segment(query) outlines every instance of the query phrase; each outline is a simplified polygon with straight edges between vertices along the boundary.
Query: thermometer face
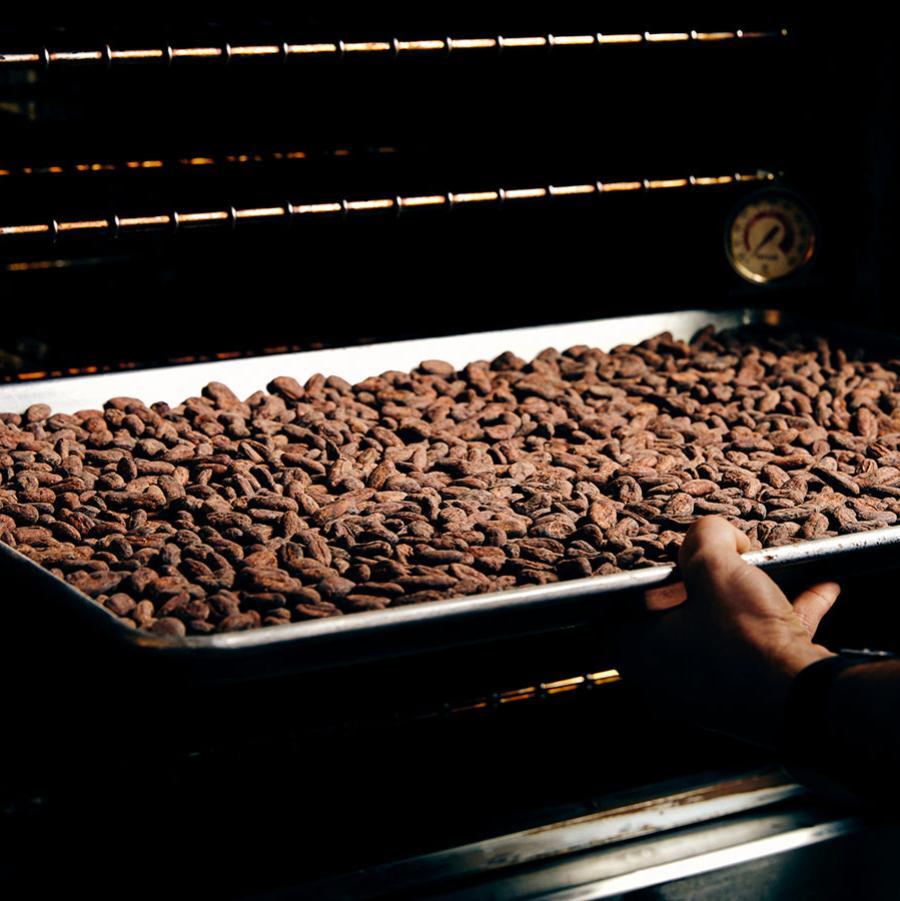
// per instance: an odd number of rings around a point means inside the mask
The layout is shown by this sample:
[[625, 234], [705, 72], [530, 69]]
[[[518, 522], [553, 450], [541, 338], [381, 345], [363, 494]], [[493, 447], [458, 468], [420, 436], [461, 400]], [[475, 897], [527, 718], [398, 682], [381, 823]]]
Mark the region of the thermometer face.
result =
[[751, 282], [764, 284], [791, 276], [810, 261], [814, 253], [815, 235], [811, 217], [799, 202], [790, 195], [778, 191], [749, 197], [732, 218], [726, 237], [726, 247], [731, 264], [739, 275]]

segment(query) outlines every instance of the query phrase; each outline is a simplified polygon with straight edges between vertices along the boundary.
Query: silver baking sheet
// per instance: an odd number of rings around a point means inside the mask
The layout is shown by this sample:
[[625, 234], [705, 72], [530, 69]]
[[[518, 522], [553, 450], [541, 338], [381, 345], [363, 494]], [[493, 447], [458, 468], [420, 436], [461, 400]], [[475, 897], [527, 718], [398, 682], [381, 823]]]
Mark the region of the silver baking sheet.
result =
[[[496, 638], [510, 632], [534, 630], [538, 621], [562, 628], [592, 619], [607, 600], [661, 584], [672, 577], [673, 566], [658, 567], [468, 597], [229, 634], [179, 638], [150, 635], [125, 627], [114, 615], [7, 546], [0, 543], [0, 567], [12, 567], [20, 584], [45, 600], [61, 604], [97, 636], [146, 656], [189, 657], [195, 662], [263, 656], [277, 652], [290, 669], [301, 669], [394, 653], [412, 652], [474, 639]], [[352, 383], [387, 370], [410, 370], [426, 359], [443, 359], [458, 367], [479, 359], [490, 359], [507, 350], [529, 359], [550, 346], [561, 350], [581, 343], [608, 349], [621, 343], [635, 343], [665, 330], [684, 340], [709, 323], [719, 329], [761, 322], [777, 324], [786, 318], [777, 311], [735, 309], [726, 311], [683, 311], [370, 345], [0, 386], [0, 411], [21, 412], [33, 403], [44, 402], [60, 413], [101, 407], [108, 398], [122, 395], [176, 404], [214, 380], [225, 383], [241, 396], [249, 395], [280, 375], [290, 375], [302, 382], [317, 372], [340, 375]], [[818, 578], [827, 561], [860, 567], [880, 565], [900, 541], [900, 526], [748, 553], [746, 560], [768, 569], [803, 573], [812, 568]]]

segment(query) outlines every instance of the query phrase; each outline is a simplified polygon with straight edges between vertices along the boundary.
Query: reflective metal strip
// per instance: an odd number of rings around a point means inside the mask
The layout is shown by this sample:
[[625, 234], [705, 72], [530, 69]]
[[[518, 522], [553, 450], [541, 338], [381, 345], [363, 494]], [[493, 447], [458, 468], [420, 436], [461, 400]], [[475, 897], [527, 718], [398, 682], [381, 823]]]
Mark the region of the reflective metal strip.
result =
[[732, 40], [737, 38], [737, 34], [734, 32], [692, 32], [692, 39], [700, 41], [715, 41]]
[[[490, 203], [498, 201], [534, 200], [596, 193], [615, 193], [700, 186], [715, 186], [741, 182], [774, 180], [774, 173], [760, 170], [755, 173], [724, 176], [615, 182], [577, 185], [502, 189], [494, 191], [462, 192], [443, 195], [415, 195], [408, 197], [361, 199], [296, 205], [288, 207], [263, 207], [240, 209], [234, 212], [234, 219], [273, 218], [289, 214], [351, 213], [398, 208], [432, 207], [445, 205]], [[119, 223], [122, 228], [138, 228], [169, 224], [172, 220], [170, 213], [151, 216], [121, 218]], [[230, 219], [231, 213], [227, 211], [175, 213], [178, 223], [193, 223]], [[55, 232], [57, 228], [46, 225], [11, 225], [0, 227], [0, 237]], [[58, 231], [74, 231], [101, 227], [84, 224], [101, 220], [76, 220], [59, 223]], [[165, 164], [161, 160], [126, 161], [127, 168], [159, 168]], [[177, 161], [183, 165], [200, 166], [213, 164], [213, 159], [201, 157]], [[99, 164], [78, 164], [79, 171], [107, 168]], [[336, 155], [347, 151], [335, 150]]]
[[416, 207], [442, 205], [448, 202], [445, 195], [427, 195], [425, 196], [401, 197], [398, 201], [400, 207]]
[[196, 47], [194, 48], [179, 48], [173, 49], [173, 57], [180, 58], [214, 58], [222, 56], [223, 50], [217, 47]]
[[446, 43], [442, 40], [417, 40], [415, 41], [396, 41], [394, 45], [398, 51], [430, 51], [443, 50]]
[[231, 56], [249, 57], [277, 55], [281, 53], [281, 47], [276, 45], [262, 45], [258, 46], [240, 46], [231, 48]]
[[631, 873], [602, 880], [592, 885], [533, 896], [560, 901], [593, 901], [733, 866], [815, 844], [860, 830], [863, 824], [860, 818], [852, 817], [797, 829], [739, 845], [708, 852], [681, 860], [635, 870]]
[[243, 209], [235, 211], [235, 218], [266, 218], [277, 217], [285, 215], [285, 207], [268, 207], [266, 208], [259, 208]]
[[544, 188], [533, 188], [529, 189], [518, 189], [504, 190], [503, 195], [504, 199], [508, 200], [525, 199], [537, 199], [545, 197], [548, 193], [548, 190]]
[[159, 215], [157, 216], [135, 217], [124, 218], [120, 219], [119, 223], [122, 228], [151, 226], [164, 225], [170, 224], [172, 220], [170, 215]]
[[163, 58], [165, 54], [163, 50], [159, 49], [135, 49], [133, 50], [110, 50], [110, 58], [113, 60], [120, 60], [127, 61], [157, 59]]
[[504, 48], [531, 47], [537, 47], [546, 46], [548, 42], [546, 37], [542, 36], [530, 37], [508, 37], [500, 36], [498, 39], [499, 46]]
[[109, 221], [106, 219], [98, 220], [76, 221], [70, 222], [61, 222], [57, 225], [60, 232], [67, 231], [92, 230], [109, 228]]
[[[495, 874], [502, 880], [502, 871], [540, 861], [549, 862], [577, 855], [579, 873], [591, 874], [592, 858], [585, 853], [593, 851], [612, 861], [609, 868], [626, 866], [628, 842], [656, 836], [663, 842], [675, 830], [761, 809], [806, 794], [806, 790], [775, 773], [754, 774], [672, 792], [671, 786], [660, 786], [658, 790], [665, 793], [639, 803], [461, 846], [373, 868], [359, 874], [322, 881], [323, 894], [354, 897], [357, 883], [364, 884], [368, 891], [388, 887], [395, 892], [431, 885], [458, 875]], [[541, 885], [535, 882], [533, 890], [537, 896]], [[637, 853], [635, 860], [644, 862], [646, 858]], [[594, 873], [601, 867], [595, 863]]]
[[559, 47], [601, 44], [676, 43], [695, 41], [755, 40], [784, 38], [788, 36], [787, 28], [769, 31], [675, 32], [658, 32], [582, 35], [545, 35], [510, 37], [455, 38], [412, 40], [340, 41], [282, 45], [273, 44], [214, 47], [159, 48], [115, 50], [108, 47], [97, 50], [76, 50], [0, 53], [0, 64], [21, 65], [112, 61], [137, 62], [176, 58], [215, 59], [225, 56], [245, 59], [278, 56], [283, 53], [287, 56], [302, 56], [326, 54], [347, 54], [458, 50], [516, 49], [548, 46]]
[[287, 49], [288, 54], [301, 55], [328, 53], [336, 53], [338, 49], [337, 45], [332, 43], [316, 43], [314, 44], [305, 44], [289, 45]]
[[33, 63], [37, 63], [41, 62], [42, 58], [40, 54], [32, 53], [0, 53], [0, 63], [18, 64]]
[[489, 49], [497, 46], [497, 40], [492, 38], [476, 39], [451, 39], [447, 40], [448, 49]]
[[578, 46], [591, 45], [596, 41], [594, 35], [574, 35], [562, 36], [552, 35], [552, 42], [554, 46]]
[[41, 224], [35, 225], [28, 225], [6, 226], [0, 227], [0, 235], [36, 234], [49, 232], [51, 228], [47, 225]]
[[375, 199], [377, 200], [355, 201], [346, 201], [346, 209], [353, 211], [360, 211], [382, 209], [388, 209], [394, 207], [394, 201], [391, 199]]
[[344, 51], [349, 53], [356, 52], [390, 52], [393, 48], [392, 44], [387, 42], [355, 42], [351, 43], [345, 43], [343, 46]]
[[496, 201], [500, 196], [498, 191], [486, 191], [482, 192], [477, 192], [450, 194], [451, 202], [460, 204]]
[[581, 185], [558, 186], [549, 186], [548, 190], [551, 196], [565, 196], [589, 194], [596, 192], [597, 188], [592, 184], [579, 184]]
[[597, 34], [597, 40], [599, 44], [615, 44], [638, 43], [642, 42], [644, 38], [642, 34]]
[[310, 204], [297, 206], [291, 205], [291, 213], [300, 214], [340, 213], [343, 208], [341, 203], [321, 203], [319, 204]]
[[728, 175], [725, 176], [703, 177], [698, 177], [694, 178], [694, 184], [700, 186], [723, 185], [732, 183], [735, 177]]
[[649, 189], [664, 189], [684, 187], [691, 185], [689, 179], [669, 179], [667, 180], [649, 180], [645, 182], [645, 186]]
[[98, 61], [103, 59], [103, 53], [98, 51], [82, 51], [70, 52], [63, 51], [50, 53], [49, 59], [54, 62]]
[[187, 213], [179, 214], [179, 224], [201, 223], [213, 221], [223, 221], [229, 219], [229, 214], [224, 211], [216, 211], [212, 212], [205, 212]]
[[641, 190], [644, 186], [644, 181], [631, 181], [627, 182], [598, 183], [597, 188], [601, 193], [632, 191]]

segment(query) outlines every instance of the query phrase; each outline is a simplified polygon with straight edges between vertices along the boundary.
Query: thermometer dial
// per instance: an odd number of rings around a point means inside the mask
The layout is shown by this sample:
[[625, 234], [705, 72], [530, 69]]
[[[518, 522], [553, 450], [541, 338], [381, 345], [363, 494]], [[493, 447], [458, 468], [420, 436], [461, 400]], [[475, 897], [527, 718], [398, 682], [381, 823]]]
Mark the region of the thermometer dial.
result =
[[731, 219], [726, 236], [726, 248], [730, 262], [737, 273], [745, 279], [758, 284], [764, 284], [783, 279], [797, 272], [811, 260], [815, 246], [815, 233], [811, 215], [797, 198], [784, 192], [775, 191], [752, 196], [745, 201]]

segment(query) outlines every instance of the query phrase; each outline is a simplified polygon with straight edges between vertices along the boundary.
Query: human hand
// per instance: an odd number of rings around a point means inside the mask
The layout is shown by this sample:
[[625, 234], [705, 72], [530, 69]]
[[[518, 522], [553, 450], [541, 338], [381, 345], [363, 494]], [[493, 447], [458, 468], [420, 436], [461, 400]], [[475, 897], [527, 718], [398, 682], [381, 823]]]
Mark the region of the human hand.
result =
[[688, 531], [678, 560], [684, 583], [644, 593], [649, 615], [624, 630], [620, 668], [625, 678], [638, 684], [653, 704], [670, 713], [681, 713], [705, 726], [773, 747], [780, 731], [789, 682], [804, 667], [832, 653], [812, 640], [821, 620], [837, 598], [841, 587], [832, 582], [813, 585], [791, 602], [765, 573], [743, 560], [740, 554], [750, 549], [748, 538], [721, 517], [711, 516], [697, 521]]

